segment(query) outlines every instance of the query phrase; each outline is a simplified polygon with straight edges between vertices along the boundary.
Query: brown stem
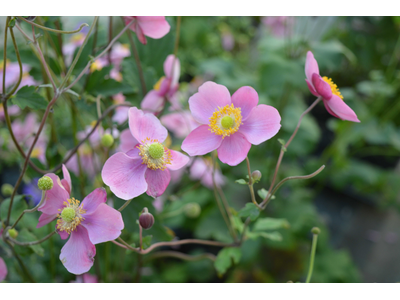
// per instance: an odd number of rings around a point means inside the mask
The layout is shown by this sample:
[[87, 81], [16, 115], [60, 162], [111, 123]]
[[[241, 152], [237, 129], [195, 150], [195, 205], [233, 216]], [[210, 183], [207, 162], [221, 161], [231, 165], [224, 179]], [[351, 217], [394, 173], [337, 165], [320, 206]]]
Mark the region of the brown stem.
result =
[[253, 185], [253, 180], [251, 172], [250, 163], [250, 162], [247, 156], [246, 157], [246, 158], [249, 180], [248, 184], [251, 196], [252, 201], [259, 209], [259, 205], [257, 201], [256, 200]]
[[210, 253], [206, 253], [192, 256], [187, 254], [182, 253], [175, 251], [160, 251], [153, 254], [146, 259], [149, 260], [165, 257], [172, 257], [188, 261], [196, 261], [204, 259], [208, 259], [215, 262], [216, 256]]
[[43, 238], [39, 240], [30, 242], [20, 242], [8, 236], [6, 238], [13, 243], [20, 246], [31, 246], [39, 244], [45, 241], [51, 237], [58, 232], [54, 231], [52, 231], [52, 232]]

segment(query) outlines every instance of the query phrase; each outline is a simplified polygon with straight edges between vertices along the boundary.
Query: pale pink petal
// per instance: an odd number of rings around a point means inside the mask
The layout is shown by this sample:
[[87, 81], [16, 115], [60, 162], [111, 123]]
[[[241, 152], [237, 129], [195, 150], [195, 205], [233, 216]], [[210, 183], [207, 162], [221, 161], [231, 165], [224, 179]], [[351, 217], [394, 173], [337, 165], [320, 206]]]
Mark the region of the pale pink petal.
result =
[[[42, 213], [39, 218], [39, 221], [36, 227], [37, 228], [39, 228], [51, 222], [57, 218], [58, 214], [48, 214]], [[58, 213], [60, 213], [59, 211]]]
[[140, 42], [145, 45], [147, 44], [147, 41], [144, 33], [138, 22], [137, 22], [135, 26], [135, 30], [133, 31], [135, 31]]
[[320, 95], [316, 92], [314, 87], [313, 87], [312, 83], [307, 80], [309, 79], [305, 79], [305, 80], [310, 91], [314, 96], [319, 97]]
[[177, 138], [185, 138], [193, 129], [197, 128], [200, 124], [195, 121], [189, 111], [185, 111], [181, 112], [172, 113], [167, 115], [163, 115], [160, 119], [161, 123], [170, 131], [172, 131]]
[[162, 195], [167, 187], [170, 181], [170, 173], [168, 169], [162, 170], [159, 169], [155, 170], [147, 169], [145, 175], [146, 181], [148, 185], [147, 192], [148, 195], [154, 197], [158, 197]]
[[218, 149], [218, 156], [221, 161], [231, 166], [235, 166], [242, 162], [246, 157], [251, 147], [251, 143], [247, 141], [244, 135], [239, 132], [237, 132], [232, 135], [224, 138], [221, 145]]
[[109, 186], [112, 192], [118, 197], [125, 200], [128, 200], [138, 196], [147, 190], [147, 184], [144, 176], [148, 166], [142, 163], [142, 158], [133, 158], [120, 151], [109, 158], [104, 165], [102, 172], [102, 178], [104, 183]]
[[7, 267], [3, 259], [0, 256], [0, 282], [4, 280], [6, 277], [8, 272]]
[[171, 164], [168, 164], [167, 167], [170, 170], [177, 170], [185, 166], [189, 161], [190, 160], [189, 157], [177, 151], [171, 150], [170, 149], [171, 155]]
[[159, 95], [160, 96], [164, 98], [169, 91], [171, 86], [171, 79], [165, 77], [161, 79], [161, 84], [159, 85], [159, 89], [157, 91]]
[[171, 85], [175, 85], [179, 81], [180, 73], [180, 63], [179, 59], [174, 56], [176, 55], [170, 54], [166, 59], [163, 66], [166, 77], [171, 79]]
[[208, 81], [199, 87], [199, 91], [191, 97], [189, 99], [189, 104], [190, 110], [195, 120], [202, 124], [209, 124], [209, 119], [218, 108], [219, 107], [223, 107], [231, 104], [231, 99], [230, 94], [228, 90], [225, 86], [214, 83], [215, 82]]
[[62, 240], [64, 240], [68, 238], [69, 236], [69, 234], [65, 231], [59, 231], [56, 227], [56, 230]]
[[64, 164], [62, 164], [63, 180], [61, 180], [62, 184], [69, 194], [71, 194], [72, 184], [70, 174], [68, 170]]
[[200, 158], [196, 158], [190, 168], [190, 178], [193, 180], [197, 180], [202, 178], [207, 169], [207, 165], [204, 160], [205, 159], [198, 157]]
[[45, 192], [45, 200], [41, 207], [37, 210], [49, 215], [53, 215], [59, 213], [59, 209], [63, 208], [63, 203], [69, 199], [69, 193], [65, 189], [61, 183], [59, 177], [52, 173], [44, 175], [50, 177], [53, 181], [53, 188]]
[[312, 76], [312, 82], [315, 89], [317, 93], [325, 99], [328, 100], [332, 97], [332, 91], [330, 85], [325, 81], [324, 81], [320, 75], [314, 73]]
[[105, 189], [103, 188], [97, 188], [84, 198], [81, 204], [81, 207], [87, 212], [83, 215], [86, 219], [86, 216], [91, 214], [95, 212], [99, 205], [106, 202], [107, 200], [107, 194]]
[[117, 124], [121, 124], [124, 123], [127, 119], [128, 121], [128, 115], [129, 107], [118, 107], [116, 110], [116, 111], [112, 118], [112, 121], [119, 123]]
[[82, 275], [83, 277], [83, 283], [98, 283], [98, 280], [96, 275], [93, 275], [89, 273], [86, 273]]
[[216, 149], [221, 145], [222, 141], [222, 137], [211, 132], [208, 125], [202, 125], [195, 129], [186, 137], [181, 146], [182, 150], [186, 152], [191, 156], [199, 155], [203, 155], [212, 151]]
[[164, 16], [137, 16], [138, 23], [142, 30], [144, 34], [145, 35], [154, 39], [158, 39], [163, 37], [164, 36], [169, 32], [170, 28], [170, 26], [167, 21], [166, 21]]
[[156, 113], [161, 111], [164, 106], [164, 96], [160, 95], [160, 92], [155, 90], [150, 90], [146, 95], [144, 99], [142, 100], [141, 105], [141, 109], [146, 112], [152, 113]]
[[131, 131], [129, 129], [125, 129], [125, 130], [121, 132], [120, 139], [121, 142], [120, 147], [121, 151], [126, 153], [127, 152], [130, 150], [134, 149], [136, 145], [140, 144], [139, 143], [132, 135]]
[[330, 111], [328, 109], [328, 112], [333, 112], [333, 115], [343, 120], [346, 120], [354, 122], [360, 122], [360, 121], [355, 113], [341, 98], [336, 95], [333, 95], [330, 100], [325, 100], [324, 103], [326, 107], [329, 107]]
[[170, 170], [171, 181], [172, 183], [176, 183], [180, 182], [182, 177], [186, 170], [185, 168], [180, 168], [182, 169], [179, 169], [175, 171]]
[[311, 81], [312, 83], [312, 75], [315, 74], [319, 75], [319, 69], [318, 64], [313, 55], [311, 51], [308, 51], [305, 65], [305, 71], [306, 77], [310, 83]]
[[124, 227], [124, 223], [122, 219], [121, 213], [113, 208], [102, 202], [93, 213], [89, 215], [87, 214], [84, 215], [84, 219], [81, 224], [83, 226], [87, 229], [89, 235], [90, 241], [94, 244], [96, 244], [116, 239], [121, 235], [121, 231]]
[[59, 257], [64, 266], [69, 272], [77, 275], [82, 274], [89, 271], [92, 266], [94, 261], [94, 257], [96, 253], [96, 248], [90, 241], [87, 230], [82, 226], [78, 226], [71, 234], [69, 239], [62, 249]]
[[252, 110], [248, 117], [239, 128], [239, 132], [242, 133], [251, 144], [258, 145], [263, 142], [271, 138], [277, 134], [281, 126], [280, 122], [281, 118], [278, 111], [273, 107], [268, 105], [260, 104]]
[[259, 100], [258, 95], [255, 89], [249, 86], [244, 86], [240, 88], [232, 95], [233, 96], [231, 100], [235, 107], [240, 107], [241, 109], [242, 121], [244, 121], [248, 116], [252, 110], [253, 108], [257, 106]]
[[129, 127], [134, 138], [141, 142], [147, 138], [153, 139], [157, 139], [161, 144], [165, 140], [168, 135], [168, 133], [165, 127], [161, 125], [160, 121], [154, 115], [147, 113], [143, 113], [143, 111], [139, 110], [135, 107], [131, 107], [129, 111]]

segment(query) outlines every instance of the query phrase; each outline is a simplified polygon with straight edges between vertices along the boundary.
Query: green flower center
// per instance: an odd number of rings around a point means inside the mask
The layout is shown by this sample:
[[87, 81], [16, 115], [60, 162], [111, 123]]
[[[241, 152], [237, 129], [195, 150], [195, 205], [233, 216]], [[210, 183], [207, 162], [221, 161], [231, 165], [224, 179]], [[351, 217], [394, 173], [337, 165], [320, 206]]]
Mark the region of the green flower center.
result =
[[151, 144], [148, 149], [149, 155], [152, 157], [150, 158], [157, 159], [162, 158], [164, 154], [164, 146], [161, 144], [157, 142]]
[[75, 210], [71, 207], [65, 207], [61, 213], [61, 218], [66, 222], [72, 222], [74, 219], [76, 215]]
[[232, 117], [228, 116], [224, 116], [221, 120], [221, 124], [224, 129], [228, 129], [232, 128], [232, 127], [234, 123], [234, 119]]

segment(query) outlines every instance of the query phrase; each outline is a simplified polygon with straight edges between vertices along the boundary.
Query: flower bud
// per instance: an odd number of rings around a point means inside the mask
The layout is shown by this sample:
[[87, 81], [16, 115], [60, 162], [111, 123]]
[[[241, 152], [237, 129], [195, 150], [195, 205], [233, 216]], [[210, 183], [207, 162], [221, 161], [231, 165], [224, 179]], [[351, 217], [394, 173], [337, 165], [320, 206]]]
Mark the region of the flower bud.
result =
[[7, 183], [6, 183], [1, 186], [1, 193], [6, 197], [11, 196], [12, 193], [14, 188], [11, 184]]
[[144, 229], [149, 229], [153, 226], [154, 222], [154, 218], [152, 214], [147, 211], [149, 210], [145, 207], [143, 210], [143, 211], [139, 218], [139, 222], [140, 226]]
[[112, 146], [114, 142], [114, 139], [112, 135], [110, 134], [104, 134], [101, 139], [101, 145], [108, 148]]
[[38, 188], [45, 191], [47, 190], [51, 190], [53, 187], [53, 180], [48, 176], [44, 176], [38, 180]]
[[317, 227], [313, 227], [311, 231], [312, 233], [317, 235], [320, 234], [320, 229]]
[[9, 229], [8, 232], [9, 236], [14, 239], [18, 236], [18, 231], [16, 229], [12, 228], [13, 229]]
[[189, 218], [196, 218], [200, 215], [201, 211], [201, 208], [199, 204], [197, 203], [189, 203], [185, 205], [184, 210], [185, 215]]
[[28, 16], [23, 18], [27, 19], [26, 20], [33, 22], [36, 18], [36, 16]]
[[258, 170], [256, 170], [252, 172], [251, 176], [253, 180], [253, 181], [257, 182], [261, 179], [262, 175], [262, 173]]

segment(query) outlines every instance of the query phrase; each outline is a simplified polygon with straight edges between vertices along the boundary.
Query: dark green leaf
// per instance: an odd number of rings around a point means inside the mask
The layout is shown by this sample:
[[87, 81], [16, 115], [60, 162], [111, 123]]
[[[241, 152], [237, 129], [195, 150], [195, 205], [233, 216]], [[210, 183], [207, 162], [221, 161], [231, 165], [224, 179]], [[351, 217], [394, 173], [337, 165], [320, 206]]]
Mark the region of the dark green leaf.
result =
[[257, 220], [253, 228], [254, 231], [258, 231], [273, 230], [281, 228], [286, 228], [286, 229], [290, 227], [290, 225], [286, 219], [270, 218], [262, 218]]
[[260, 213], [259, 209], [257, 208], [255, 204], [251, 203], [247, 203], [246, 206], [239, 211], [239, 216], [242, 217], [250, 217], [251, 221], [252, 221], [256, 220]]
[[[19, 233], [17, 239], [22, 242], [30, 242], [38, 240], [38, 239], [34, 234], [30, 232], [25, 228], [23, 228]], [[44, 250], [40, 244], [36, 244], [38, 245], [27, 246], [34, 252], [38, 255], [43, 257], [44, 255]]]
[[35, 92], [35, 87], [33, 86], [23, 86], [16, 94], [16, 95], [11, 98], [12, 103], [18, 105], [22, 110], [26, 107], [28, 107], [34, 109], [46, 109], [48, 104], [44, 97], [43, 97], [39, 94]]
[[232, 264], [236, 264], [239, 263], [242, 254], [240, 248], [236, 248], [230, 247], [229, 248], [225, 248], [221, 250], [218, 254], [216, 259], [214, 263], [215, 268], [217, 271], [219, 275], [223, 275], [232, 265]]
[[254, 239], [253, 240], [258, 238], [261, 237], [275, 241], [282, 241], [282, 236], [279, 232], [275, 231], [273, 232], [249, 232], [245, 235], [250, 239]]

